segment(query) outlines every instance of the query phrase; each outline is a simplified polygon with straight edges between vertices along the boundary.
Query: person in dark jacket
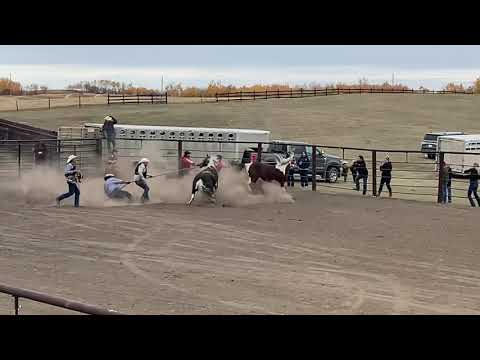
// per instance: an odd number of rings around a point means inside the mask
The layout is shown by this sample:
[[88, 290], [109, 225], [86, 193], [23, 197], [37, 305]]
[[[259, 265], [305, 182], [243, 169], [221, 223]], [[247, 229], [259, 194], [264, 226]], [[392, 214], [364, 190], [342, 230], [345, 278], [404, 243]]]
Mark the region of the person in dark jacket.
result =
[[353, 161], [351, 166], [350, 167], [350, 171], [351, 169], [353, 183], [356, 184], [357, 168], [356, 170], [355, 164], [356, 166], [356, 161]]
[[380, 168], [381, 174], [381, 178], [379, 190], [377, 196], [380, 197], [383, 187], [384, 183], [385, 184], [389, 192], [389, 197], [392, 197], [392, 190], [390, 184], [391, 180], [392, 164], [388, 155], [385, 157], [385, 161], [381, 164]]
[[102, 129], [104, 135], [107, 141], [107, 147], [109, 152], [111, 152], [112, 148], [115, 149], [115, 132], [114, 125], [117, 124], [117, 121], [113, 116], [109, 115], [104, 118], [104, 123]]
[[468, 174], [469, 181], [470, 181], [467, 195], [470, 203], [472, 207], [475, 207], [475, 204], [472, 198], [472, 192], [475, 197], [480, 208], [480, 198], [477, 193], [478, 187], [479, 174], [478, 171], [479, 164], [478, 163], [474, 163], [472, 168], [469, 169], [464, 171], [464, 174]]
[[366, 195], [367, 190], [367, 186], [368, 172], [367, 166], [363, 156], [359, 155], [353, 166], [354, 166], [357, 172], [357, 175], [355, 179], [356, 186], [355, 190], [359, 191], [360, 189], [360, 180], [363, 180], [363, 195]]
[[450, 167], [444, 161], [442, 164], [443, 168], [442, 181], [441, 180], [442, 190], [442, 203], [450, 203], [452, 202], [451, 197], [452, 199], [451, 191], [452, 175], [452, 171]]
[[44, 142], [40, 142], [35, 144], [33, 151], [34, 155], [34, 161], [35, 165], [41, 165], [46, 163], [47, 157], [47, 147]]
[[288, 166], [287, 182], [287, 186], [290, 187], [294, 187], [294, 175], [296, 167], [296, 165], [295, 160], [292, 160], [292, 161], [289, 167]]
[[342, 161], [342, 172], [341, 176], [344, 177], [344, 182], [348, 181], [347, 180], [349, 168], [348, 166], [348, 162], [346, 161]]
[[301, 156], [298, 160], [297, 163], [298, 169], [299, 167], [301, 186], [302, 188], [307, 187], [308, 187], [308, 170], [310, 167], [310, 161], [306, 153], [307, 152], [302, 152]]

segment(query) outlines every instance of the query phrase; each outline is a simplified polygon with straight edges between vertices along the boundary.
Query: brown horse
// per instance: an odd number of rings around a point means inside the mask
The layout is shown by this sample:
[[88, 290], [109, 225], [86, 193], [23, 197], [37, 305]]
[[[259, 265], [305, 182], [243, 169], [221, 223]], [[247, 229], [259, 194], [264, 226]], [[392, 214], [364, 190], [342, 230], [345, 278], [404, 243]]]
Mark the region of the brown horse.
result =
[[259, 178], [266, 182], [270, 182], [275, 181], [279, 183], [281, 187], [285, 189], [284, 185], [286, 181], [288, 172], [290, 165], [294, 158], [294, 153], [288, 158], [279, 162], [274, 166], [258, 162], [251, 163], [245, 164], [245, 168], [248, 174], [249, 178], [249, 186], [252, 191], [252, 184], [256, 184]]

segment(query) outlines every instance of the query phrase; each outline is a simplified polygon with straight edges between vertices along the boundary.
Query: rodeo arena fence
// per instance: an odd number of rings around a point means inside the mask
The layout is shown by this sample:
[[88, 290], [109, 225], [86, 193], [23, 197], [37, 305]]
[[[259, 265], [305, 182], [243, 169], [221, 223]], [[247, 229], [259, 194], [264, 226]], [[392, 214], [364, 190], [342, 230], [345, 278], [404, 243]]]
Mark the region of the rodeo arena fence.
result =
[[123, 315], [115, 310], [105, 309], [92, 305], [45, 294], [40, 292], [18, 288], [3, 284], [0, 284], [0, 293], [6, 294], [13, 297], [14, 314], [18, 316], [21, 306], [18, 300], [22, 298], [64, 309], [90, 315]]
[[340, 95], [349, 94], [399, 94], [440, 95], [452, 94], [459, 95], [473, 95], [475, 92], [467, 91], [453, 91], [441, 90], [439, 91], [423, 89], [392, 89], [384, 88], [361, 87], [357, 88], [335, 88], [313, 89], [299, 89], [252, 91], [244, 91], [215, 93], [215, 102], [226, 101], [260, 100], [263, 99], [298, 98], [322, 96]]
[[[338, 168], [338, 179], [333, 182], [328, 181], [327, 173], [329, 169], [328, 156], [335, 156], [351, 165], [358, 155], [363, 155], [368, 167], [367, 195], [377, 196], [381, 176], [380, 165], [388, 154], [393, 167], [391, 184], [394, 198], [439, 202], [442, 198], [442, 161], [446, 155], [462, 154], [461, 164], [448, 163], [449, 166], [459, 166], [466, 170], [480, 153], [446, 152], [437, 152], [435, 160], [425, 159], [425, 153], [418, 150], [396, 150], [347, 147], [307, 144], [306, 150], [312, 164], [310, 178], [318, 181], [311, 181], [311, 190], [315, 191], [320, 188], [325, 193], [341, 194], [351, 193], [358, 194], [349, 169], [346, 181], [341, 174], [342, 168]], [[261, 161], [263, 148], [276, 142], [257, 143], [225, 140], [199, 140], [153, 139], [135, 138], [117, 140], [118, 160], [124, 159], [133, 164], [143, 157], [149, 157], [156, 170], [168, 177], [176, 177], [180, 171], [181, 165], [180, 159], [185, 150], [189, 150], [196, 164], [208, 154], [221, 154], [226, 163], [240, 170], [243, 150], [239, 152], [237, 144], [243, 144], [243, 148], [253, 148], [258, 149], [256, 161]], [[47, 147], [47, 162], [62, 171], [68, 156], [72, 154], [78, 155], [78, 165], [85, 177], [104, 176], [105, 162], [109, 155], [104, 144], [105, 139], [75, 139], [53, 140], [49, 139], [42, 141]], [[17, 177], [35, 168], [33, 146], [41, 140], [1, 140], [0, 145], [0, 178]], [[468, 179], [459, 177], [452, 180], [452, 202], [467, 204]], [[299, 143], [286, 144], [294, 149]], [[133, 172], [133, 166], [128, 171], [129, 177]], [[327, 164], [322, 169], [322, 162]]]

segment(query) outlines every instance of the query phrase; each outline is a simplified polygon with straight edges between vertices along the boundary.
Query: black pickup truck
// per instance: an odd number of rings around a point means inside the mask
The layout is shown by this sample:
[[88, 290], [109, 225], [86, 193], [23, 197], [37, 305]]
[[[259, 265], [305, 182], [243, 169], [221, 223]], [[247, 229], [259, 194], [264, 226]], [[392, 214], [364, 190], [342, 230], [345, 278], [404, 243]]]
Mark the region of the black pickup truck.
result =
[[[281, 141], [275, 141], [268, 146], [267, 150], [262, 152], [261, 158], [261, 162], [273, 165], [274, 166], [279, 161], [286, 158], [289, 154], [293, 153], [296, 161], [301, 156], [302, 152], [306, 152], [310, 160], [312, 159], [312, 148], [306, 144], [301, 142]], [[342, 163], [341, 158], [327, 154], [323, 151], [317, 148], [317, 159], [316, 168], [317, 180], [320, 179], [333, 183], [337, 181], [340, 174]], [[244, 151], [244, 152], [240, 166], [243, 167], [245, 163], [248, 163], [255, 159], [257, 155], [257, 148], [251, 148]], [[299, 179], [299, 170], [294, 164], [294, 177]], [[311, 180], [312, 173], [310, 167], [309, 174], [309, 179]]]

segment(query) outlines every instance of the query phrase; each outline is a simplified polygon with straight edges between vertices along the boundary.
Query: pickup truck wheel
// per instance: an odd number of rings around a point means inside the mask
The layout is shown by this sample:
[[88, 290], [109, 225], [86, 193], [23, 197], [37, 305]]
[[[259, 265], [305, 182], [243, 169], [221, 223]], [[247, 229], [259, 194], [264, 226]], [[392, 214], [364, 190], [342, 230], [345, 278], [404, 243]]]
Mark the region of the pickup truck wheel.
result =
[[326, 181], [330, 183], [334, 183], [337, 182], [339, 174], [339, 169], [338, 169], [335, 167], [331, 167], [327, 170], [327, 174]]

